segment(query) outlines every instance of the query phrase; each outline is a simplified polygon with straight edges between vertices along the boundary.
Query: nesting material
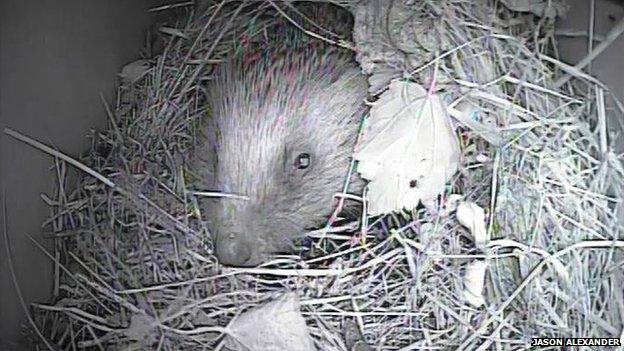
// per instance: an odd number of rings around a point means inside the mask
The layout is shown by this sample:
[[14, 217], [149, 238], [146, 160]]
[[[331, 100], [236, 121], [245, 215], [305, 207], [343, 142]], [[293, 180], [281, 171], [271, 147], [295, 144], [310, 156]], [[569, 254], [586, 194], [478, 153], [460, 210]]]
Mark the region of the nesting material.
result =
[[520, 12], [530, 12], [538, 16], [554, 17], [567, 11], [567, 7], [565, 1], [559, 0], [502, 0], [503, 4], [512, 10]]
[[[486, 250], [486, 246], [488, 243], [484, 210], [475, 203], [467, 202], [460, 202], [457, 206], [456, 212], [457, 220], [470, 231], [476, 248], [482, 251]], [[465, 301], [475, 307], [479, 307], [485, 304], [484, 290], [485, 284], [485, 276], [488, 265], [488, 261], [475, 259], [466, 266], [464, 274], [464, 286], [463, 297]]]
[[[49, 255], [56, 268], [53, 302], [33, 305], [34, 321], [50, 343], [69, 350], [222, 350], [237, 317], [290, 290], [299, 297], [300, 308], [286, 308], [301, 327], [301, 316], [318, 351], [346, 351], [345, 320], [356, 324], [362, 339], [349, 342], [385, 350], [451, 349], [525, 349], [532, 337], [620, 337], [622, 330], [624, 235], [617, 214], [623, 212], [624, 169], [608, 142], [608, 116], [622, 118], [622, 110], [606, 108], [614, 101], [604, 84], [552, 57], [554, 39], [552, 18], [536, 18], [530, 13], [516, 13], [495, 0], [459, 1], [364, 0], [339, 2], [355, 13], [354, 43], [308, 22], [284, 1], [230, 3], [206, 1], [203, 12], [193, 14], [191, 9], [161, 32], [162, 53], [146, 58], [150, 67], [133, 84], [125, 80], [110, 108], [108, 130], [92, 134], [92, 148], [79, 161], [15, 133], [11, 135], [55, 156], [59, 182], [55, 193], [46, 195], [53, 214], [43, 226], [55, 245]], [[203, 82], [213, 79], [214, 66], [232, 56], [243, 44], [252, 45], [272, 30], [275, 19], [287, 17], [322, 40], [354, 48], [375, 94], [384, 90], [394, 78], [414, 83], [393, 83], [396, 93], [400, 84], [422, 96], [426, 90], [432, 107], [435, 95], [449, 107], [451, 129], [444, 133], [455, 136], [461, 153], [456, 171], [429, 209], [413, 206], [400, 212], [337, 220], [307, 234], [313, 248], [296, 256], [279, 256], [257, 268], [223, 270], [212, 254], [212, 238], [199, 205], [201, 190], [191, 187], [194, 176], [187, 164], [200, 120], [209, 115]], [[471, 229], [482, 233], [480, 210], [470, 211], [478, 221], [462, 225], [452, 210], [460, 199], [487, 210], [485, 250], [477, 250]], [[83, 171], [76, 184], [69, 184], [65, 176], [69, 164]], [[568, 77], [560, 88], [554, 82], [563, 76]], [[411, 132], [393, 134], [398, 140]], [[361, 197], [342, 194], [347, 201]]]
[[487, 234], [485, 218], [485, 213], [483, 209], [475, 203], [467, 202], [462, 202], [457, 205], [456, 212], [458, 221], [469, 230], [473, 237], [475, 246], [480, 249], [484, 249], [487, 241]]
[[277, 299], [254, 308], [242, 314], [234, 319], [229, 326], [230, 331], [225, 344], [228, 349], [232, 351], [280, 351], [284, 350], [301, 351], [315, 351], [316, 349], [308, 331], [305, 321], [300, 312], [298, 296], [293, 293], [287, 293]]
[[484, 294], [484, 290], [485, 276], [487, 268], [487, 262], [479, 260], [470, 263], [466, 268], [464, 274], [464, 284], [465, 288], [463, 292], [463, 296], [466, 301], [475, 307], [480, 307], [485, 303]]
[[420, 203], [431, 204], [444, 190], [447, 182], [457, 169], [460, 154], [455, 132], [446, 113], [446, 107], [438, 95], [414, 83], [398, 81], [393, 81], [386, 92], [382, 93], [378, 101], [371, 107], [369, 119], [365, 123], [361, 144], [361, 149], [353, 155], [358, 162], [358, 171], [364, 179], [368, 180], [368, 214], [376, 215], [414, 208]]

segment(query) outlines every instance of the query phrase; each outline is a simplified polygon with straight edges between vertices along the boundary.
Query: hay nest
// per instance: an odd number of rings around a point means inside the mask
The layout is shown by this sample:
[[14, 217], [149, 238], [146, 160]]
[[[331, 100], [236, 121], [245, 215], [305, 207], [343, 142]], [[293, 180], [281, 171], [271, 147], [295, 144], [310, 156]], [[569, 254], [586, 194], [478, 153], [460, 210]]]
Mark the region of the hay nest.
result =
[[[514, 11], [494, 1], [445, 0], [413, 2], [343, 1], [338, 4], [355, 13], [354, 43], [310, 23], [288, 3], [273, 1], [227, 5], [206, 1], [199, 12], [181, 5], [182, 19], [161, 28], [162, 52], [125, 68], [107, 132], [94, 132], [91, 152], [79, 162], [13, 132], [14, 136], [57, 155], [60, 183], [54, 197], [48, 200], [55, 213], [47, 222], [54, 240], [54, 252], [49, 253], [56, 266], [55, 303], [34, 305], [35, 322], [47, 343], [67, 349], [132, 350], [146, 349], [169, 350], [222, 349], [232, 318], [289, 291], [296, 292], [310, 333], [318, 350], [352, 350], [357, 346], [343, 334], [354, 328], [362, 342], [376, 350], [524, 348], [532, 337], [621, 337], [623, 314], [622, 229], [617, 220], [624, 176], [620, 161], [609, 146], [609, 114], [621, 118], [621, 110], [609, 110], [610, 92], [599, 81], [555, 59], [553, 18]], [[191, 175], [185, 164], [197, 136], [198, 122], [206, 112], [202, 80], [209, 79], [212, 67], [239, 49], [238, 45], [263, 37], [280, 18], [301, 25], [313, 38], [355, 49], [364, 71], [369, 74], [373, 94], [399, 76], [427, 85], [434, 80], [450, 107], [472, 106], [470, 119], [455, 119], [463, 157], [459, 169], [433, 210], [420, 208], [353, 221], [335, 220], [309, 235], [315, 243], [316, 256], [280, 257], [257, 268], [231, 269], [219, 266], [212, 254], [211, 239], [198, 205], [200, 196], [190, 184]], [[478, 240], [458, 219], [457, 202], [470, 214], [484, 213], [487, 236]], [[85, 171], [73, 191], [64, 177], [67, 162]], [[472, 287], [474, 278], [485, 287]]]

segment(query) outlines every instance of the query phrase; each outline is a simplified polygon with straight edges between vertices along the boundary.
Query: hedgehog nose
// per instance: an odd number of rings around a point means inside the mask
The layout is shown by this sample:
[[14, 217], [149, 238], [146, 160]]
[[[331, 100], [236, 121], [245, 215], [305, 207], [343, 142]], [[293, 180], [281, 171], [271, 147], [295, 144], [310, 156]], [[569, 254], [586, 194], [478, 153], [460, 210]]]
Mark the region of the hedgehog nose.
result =
[[227, 237], [217, 239], [215, 247], [215, 254], [221, 264], [228, 266], [234, 266], [243, 267], [252, 266], [254, 262], [251, 262], [252, 252], [250, 245], [241, 241], [234, 237], [231, 238], [226, 236]]

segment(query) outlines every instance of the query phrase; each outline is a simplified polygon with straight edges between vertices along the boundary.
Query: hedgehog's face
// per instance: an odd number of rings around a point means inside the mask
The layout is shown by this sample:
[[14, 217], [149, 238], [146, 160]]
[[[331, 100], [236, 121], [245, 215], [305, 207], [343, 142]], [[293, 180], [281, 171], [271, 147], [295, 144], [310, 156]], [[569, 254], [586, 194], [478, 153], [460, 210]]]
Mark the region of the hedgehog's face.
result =
[[213, 98], [213, 137], [214, 150], [217, 155], [214, 186], [220, 191], [247, 196], [249, 200], [221, 199], [210, 202], [206, 216], [213, 224], [211, 228], [216, 235], [216, 255], [225, 265], [250, 266], [264, 261], [269, 254], [292, 251], [292, 239], [305, 230], [322, 222], [331, 211], [333, 195], [342, 189], [348, 173], [362, 102], [368, 88], [365, 79], [347, 63], [312, 57], [299, 58], [289, 63], [279, 62], [269, 68], [251, 69], [246, 76], [220, 83]]
[[255, 265], [265, 260], [268, 254], [292, 251], [292, 238], [305, 230], [321, 223], [331, 211], [333, 195], [342, 189], [350, 164], [350, 155], [353, 145], [352, 141], [357, 132], [354, 124], [346, 124], [336, 128], [321, 125], [307, 126], [305, 131], [299, 127], [271, 135], [256, 134], [257, 129], [245, 134], [244, 138], [233, 137], [239, 141], [232, 144], [223, 140], [220, 144], [219, 161], [216, 174], [218, 187], [224, 191], [247, 196], [248, 200], [230, 199], [219, 199], [210, 206], [209, 216], [214, 222], [213, 229], [216, 233], [216, 253], [221, 262], [226, 265], [245, 266]]

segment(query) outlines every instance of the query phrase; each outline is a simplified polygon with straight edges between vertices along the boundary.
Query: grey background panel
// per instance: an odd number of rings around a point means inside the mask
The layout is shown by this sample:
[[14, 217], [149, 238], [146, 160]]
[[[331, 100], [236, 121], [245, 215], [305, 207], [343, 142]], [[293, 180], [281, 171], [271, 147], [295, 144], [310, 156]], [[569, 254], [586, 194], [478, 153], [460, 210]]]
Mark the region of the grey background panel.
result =
[[[100, 92], [110, 101], [114, 95], [115, 75], [124, 64], [137, 58], [149, 24], [148, 1], [99, 0], [29, 1], [1, 0], [0, 5], [0, 130], [9, 127], [57, 147], [73, 156], [86, 150], [89, 142], [86, 136], [90, 128], [100, 129], [106, 127], [106, 117], [100, 99]], [[54, 179], [53, 158], [5, 136], [0, 135], [0, 183], [6, 190], [5, 196], [12, 255], [23, 294], [27, 302], [39, 301], [44, 302], [50, 297], [53, 275], [51, 263], [26, 237], [26, 232], [43, 242], [40, 225], [50, 212], [38, 195], [50, 192]], [[9, 349], [9, 344], [17, 339], [20, 324], [25, 320], [8, 273], [4, 239], [0, 243], [0, 350]]]
[[[146, 29], [156, 20], [148, 14], [147, 9], [158, 1], [140, 0], [66, 0], [62, 1], [0, 0], [0, 130], [8, 126], [57, 147], [75, 157], [87, 149], [88, 141], [85, 137], [90, 128], [102, 129], [106, 124], [106, 117], [98, 94], [103, 93], [108, 100], [112, 100], [117, 73], [124, 64], [136, 59], [144, 41]], [[44, 302], [49, 298], [52, 285], [52, 267], [50, 261], [26, 239], [26, 232], [42, 241], [40, 225], [48, 214], [48, 210], [39, 197], [39, 193], [49, 193], [54, 180], [53, 160], [40, 152], [6, 137], [3, 133], [0, 137], [0, 186], [6, 189], [7, 214], [12, 255], [21, 287], [27, 302]], [[4, 241], [0, 239], [0, 350], [21, 350], [21, 347], [8, 348], [10, 344], [18, 339], [19, 327], [25, 320], [8, 273]], [[617, 41], [592, 64], [593, 72], [614, 90], [624, 100], [624, 37]], [[612, 25], [624, 15], [622, 1], [597, 0], [596, 30], [597, 34], [605, 34]], [[588, 0], [571, 0], [572, 9], [559, 27], [574, 30], [587, 30]], [[574, 64], [586, 54], [587, 38], [561, 39], [560, 51], [566, 62]]]
[[[621, 37], [593, 61], [591, 72], [603, 81], [612, 89], [624, 97], [624, 76], [621, 72], [624, 68], [624, 41]], [[624, 1], [618, 0], [597, 0], [595, 10], [595, 35], [604, 36], [613, 26], [618, 21], [624, 16]], [[590, 0], [568, 0], [572, 8], [567, 15], [559, 21], [559, 30], [582, 31], [588, 29]], [[587, 53], [587, 37], [566, 38], [559, 37], [559, 51], [568, 63], [578, 63]], [[595, 41], [594, 46], [598, 44]]]
[[[601, 55], [597, 57], [585, 71], [590, 72], [608, 86], [614, 95], [618, 97], [620, 101], [624, 103], [624, 35], [622, 35], [605, 50]], [[599, 37], [604, 37], [614, 25], [624, 17], [624, 0], [595, 0], [595, 18], [594, 33]], [[590, 0], [568, 0], [571, 9], [565, 18], [561, 19], [558, 30], [576, 32], [588, 30], [589, 26]], [[577, 63], [587, 55], [588, 36], [580, 37], [560, 37], [558, 46], [560, 54], [564, 61], [573, 65]], [[610, 130], [615, 130], [619, 128], [617, 121], [612, 119], [608, 122]], [[620, 151], [624, 138], [620, 137], [617, 141]], [[595, 40], [594, 47], [599, 44]], [[607, 105], [613, 108], [612, 104]]]

